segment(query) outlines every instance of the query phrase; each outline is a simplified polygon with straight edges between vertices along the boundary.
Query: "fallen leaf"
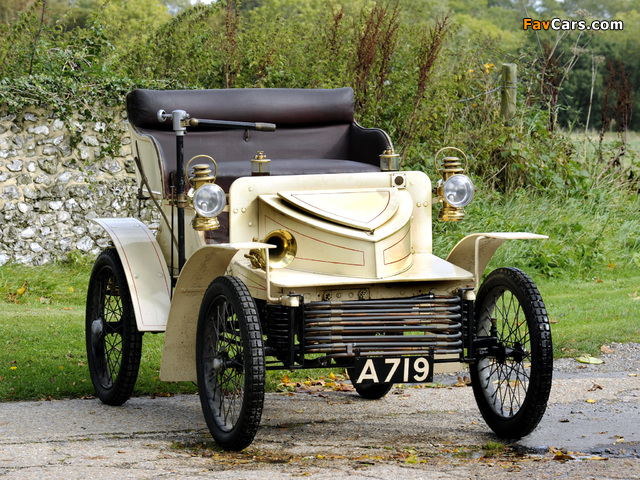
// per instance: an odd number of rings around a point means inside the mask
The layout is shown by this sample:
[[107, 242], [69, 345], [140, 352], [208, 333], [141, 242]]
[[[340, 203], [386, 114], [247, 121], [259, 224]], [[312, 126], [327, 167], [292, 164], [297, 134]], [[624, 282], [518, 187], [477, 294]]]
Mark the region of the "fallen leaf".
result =
[[576, 360], [581, 363], [588, 364], [600, 364], [604, 363], [604, 361], [598, 358], [588, 355], [584, 354], [577, 358]]
[[588, 388], [588, 391], [593, 391], [600, 390], [604, 389], [601, 386], [595, 383], [594, 382], [592, 386], [589, 390]]
[[615, 350], [605, 345], [603, 345], [600, 347], [600, 351], [604, 354], [611, 354], [615, 352]]
[[457, 387], [463, 387], [470, 386], [471, 384], [471, 380], [466, 375], [464, 378], [459, 376], [457, 378], [458, 382], [452, 386]]
[[587, 399], [586, 402], [592, 404], [596, 403], [596, 400], [594, 399]]
[[20, 295], [24, 294], [26, 292], [27, 288], [28, 282], [25, 280], [22, 286], [17, 290], [17, 294]]
[[562, 461], [575, 460], [575, 457], [561, 451], [556, 451], [553, 459], [557, 461]]

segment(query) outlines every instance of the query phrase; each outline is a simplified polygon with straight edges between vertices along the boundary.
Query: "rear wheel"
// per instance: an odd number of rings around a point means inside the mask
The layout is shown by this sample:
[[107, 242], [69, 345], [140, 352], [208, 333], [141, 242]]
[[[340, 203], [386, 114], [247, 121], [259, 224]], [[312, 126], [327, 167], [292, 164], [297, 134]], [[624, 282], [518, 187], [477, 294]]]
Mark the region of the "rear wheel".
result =
[[355, 372], [354, 368], [348, 368], [347, 372], [357, 393], [364, 399], [375, 400], [382, 398], [387, 395], [393, 386], [393, 383], [356, 383]]
[[218, 445], [228, 450], [240, 450], [251, 444], [259, 427], [264, 401], [265, 379], [265, 364], [263, 338], [256, 304], [243, 283], [235, 277], [223, 276], [215, 279], [207, 289], [202, 302], [198, 322], [196, 353], [199, 393], [205, 419], [213, 438]]
[[121, 405], [129, 399], [132, 393], [137, 379], [141, 356], [142, 334], [138, 331], [129, 290], [122, 264], [115, 250], [109, 249], [102, 252], [95, 262], [89, 282], [86, 311], [86, 342], [88, 362], [91, 379], [98, 398], [107, 405]]
[[535, 429], [544, 414], [551, 389], [553, 362], [553, 354], [550, 328], [545, 305], [534, 283], [524, 272], [514, 268], [502, 268], [491, 273], [479, 289], [476, 302], [476, 332], [478, 338], [497, 336], [497, 347], [481, 348], [476, 353], [477, 361], [470, 365], [470, 373], [474, 394], [479, 408], [486, 422], [497, 435], [504, 438], [517, 439], [529, 434]]
[[[356, 391], [362, 398], [370, 400], [377, 400], [386, 396], [393, 387], [393, 383], [387, 383], [383, 382], [377, 383], [364, 383], [356, 384], [355, 371], [354, 367], [347, 370], [349, 376]], [[388, 333], [388, 335], [398, 335], [400, 334]]]

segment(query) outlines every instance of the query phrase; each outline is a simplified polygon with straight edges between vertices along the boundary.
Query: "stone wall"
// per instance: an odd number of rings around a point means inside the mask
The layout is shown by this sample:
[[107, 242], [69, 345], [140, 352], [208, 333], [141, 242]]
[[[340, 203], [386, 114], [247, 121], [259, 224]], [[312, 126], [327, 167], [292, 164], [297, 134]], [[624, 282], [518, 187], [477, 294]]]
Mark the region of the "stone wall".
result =
[[[81, 123], [76, 121], [69, 125], [45, 111], [32, 109], [14, 114], [0, 106], [0, 265], [12, 261], [32, 265], [38, 265], [67, 258], [70, 253], [76, 251], [95, 255], [108, 244], [109, 238], [90, 218], [137, 216], [138, 208], [135, 169], [125, 116], [122, 111], [112, 110], [109, 115], [117, 123], [108, 125], [100, 122]], [[141, 219], [153, 227], [155, 217], [150, 209], [142, 208]], [[116, 151], [116, 155], [104, 155], [105, 151]]]

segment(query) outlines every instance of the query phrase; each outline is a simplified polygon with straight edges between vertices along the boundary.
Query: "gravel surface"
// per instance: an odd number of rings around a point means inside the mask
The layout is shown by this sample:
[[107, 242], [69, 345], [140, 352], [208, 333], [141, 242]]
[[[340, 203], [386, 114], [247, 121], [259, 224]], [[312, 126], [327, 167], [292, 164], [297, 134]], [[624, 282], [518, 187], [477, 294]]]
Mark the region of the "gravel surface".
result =
[[579, 362], [574, 358], [570, 358], [558, 359], [554, 361], [554, 375], [556, 376], [568, 373], [572, 374], [587, 368], [594, 372], [607, 373], [607, 374], [618, 373], [623, 375], [631, 373], [640, 373], [640, 344], [636, 343], [613, 343], [602, 347], [602, 349], [607, 352], [595, 357], [603, 360], [603, 363], [598, 365], [586, 365]]
[[[478, 412], [471, 388], [447, 386], [438, 388], [396, 388], [381, 401], [364, 401], [352, 392], [326, 390], [267, 395], [261, 427], [252, 446], [239, 454], [220, 451], [211, 443], [196, 395], [185, 395], [166, 398], [133, 398], [122, 407], [108, 407], [95, 400], [0, 403], [0, 479], [160, 479], [171, 478], [262, 479], [266, 478], [431, 479], [490, 478], [499, 480], [519, 478], [608, 479], [640, 479], [640, 344], [614, 344], [609, 346], [602, 365], [581, 364], [574, 359], [557, 360], [549, 408], [537, 430], [515, 444], [504, 444], [491, 433]], [[457, 375], [438, 376], [439, 385], [457, 384]]]

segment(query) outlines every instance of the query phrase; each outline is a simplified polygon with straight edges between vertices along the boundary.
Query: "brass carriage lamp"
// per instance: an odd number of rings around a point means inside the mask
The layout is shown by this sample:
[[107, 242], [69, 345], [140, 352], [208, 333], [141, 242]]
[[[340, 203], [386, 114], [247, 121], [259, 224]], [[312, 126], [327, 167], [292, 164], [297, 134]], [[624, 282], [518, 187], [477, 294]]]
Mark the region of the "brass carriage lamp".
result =
[[[445, 147], [437, 152], [434, 158], [435, 166], [441, 177], [436, 184], [434, 191], [437, 200], [442, 202], [443, 206], [438, 215], [438, 219], [442, 221], [459, 221], [463, 219], [465, 215], [464, 207], [468, 205], [472, 200], [474, 195], [474, 186], [471, 180], [466, 174], [467, 170], [468, 162], [466, 155], [460, 150], [454, 147]], [[453, 156], [443, 157], [439, 166], [438, 161], [438, 157], [442, 152], [447, 150], [453, 150], [461, 153], [464, 158], [464, 167], [459, 157]]]
[[252, 176], [270, 176], [270, 165], [271, 159], [267, 158], [263, 151], [258, 151], [254, 158], [251, 161], [251, 172]]
[[197, 158], [204, 157], [210, 160], [215, 168], [215, 174], [211, 175], [212, 172], [208, 164], [197, 164], [193, 166], [193, 175], [188, 177], [189, 181], [192, 186], [188, 195], [196, 212], [192, 222], [192, 227], [197, 231], [209, 231], [218, 229], [220, 225], [217, 217], [224, 209], [226, 205], [226, 196], [222, 188], [215, 183], [217, 175], [217, 164], [213, 158], [205, 155], [199, 155], [190, 159], [184, 172], [188, 172], [190, 163]]
[[388, 147], [380, 156], [380, 167], [381, 171], [396, 171], [400, 170], [400, 155], [394, 152], [393, 147]]

